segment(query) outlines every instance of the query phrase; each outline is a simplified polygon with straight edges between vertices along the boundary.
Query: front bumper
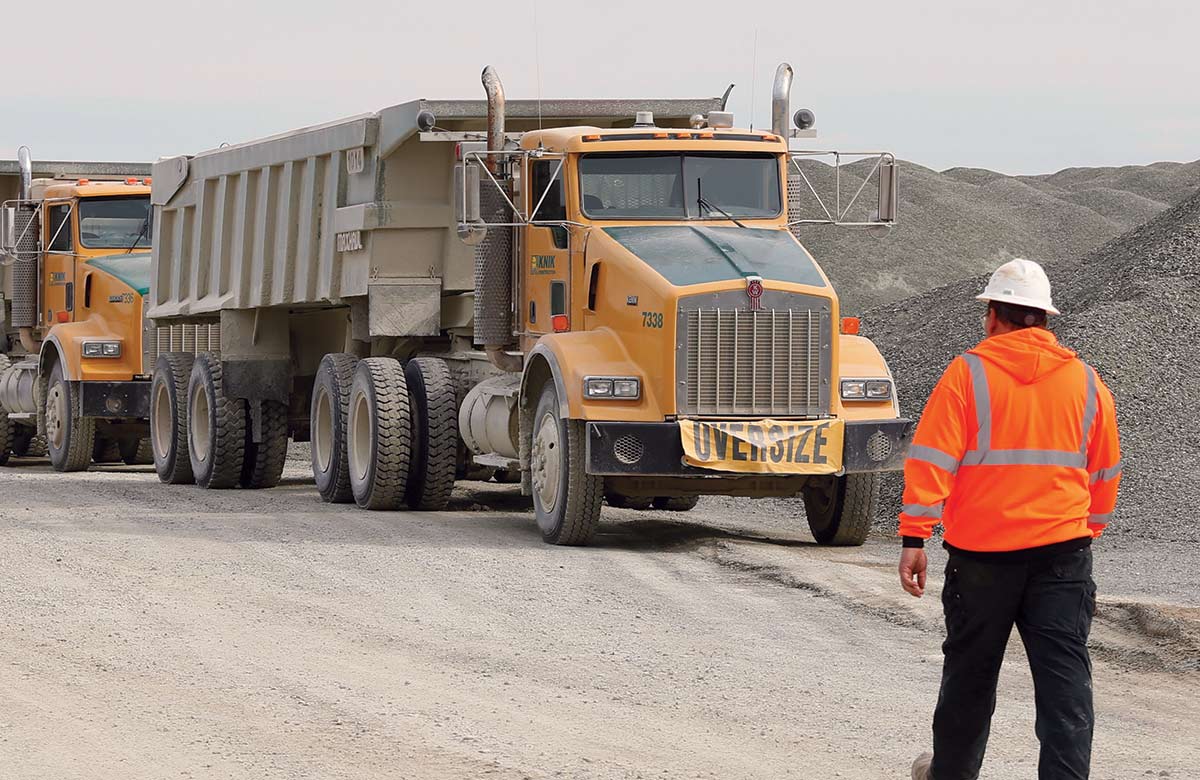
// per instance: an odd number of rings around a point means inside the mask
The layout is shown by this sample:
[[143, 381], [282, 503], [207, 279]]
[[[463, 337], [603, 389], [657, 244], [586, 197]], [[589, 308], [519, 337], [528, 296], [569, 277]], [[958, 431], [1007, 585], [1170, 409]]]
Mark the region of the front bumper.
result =
[[[588, 422], [586, 449], [588, 474], [608, 476], [639, 476], [702, 477], [719, 475], [725, 477], [752, 476], [695, 467], [685, 463], [678, 423]], [[904, 417], [882, 420], [845, 422], [843, 473], [901, 471], [914, 430], [914, 422]]]
[[108, 382], [102, 381], [82, 381], [77, 383], [82, 415], [86, 417], [113, 418], [129, 418], [148, 419], [150, 403], [150, 381], [146, 380]]

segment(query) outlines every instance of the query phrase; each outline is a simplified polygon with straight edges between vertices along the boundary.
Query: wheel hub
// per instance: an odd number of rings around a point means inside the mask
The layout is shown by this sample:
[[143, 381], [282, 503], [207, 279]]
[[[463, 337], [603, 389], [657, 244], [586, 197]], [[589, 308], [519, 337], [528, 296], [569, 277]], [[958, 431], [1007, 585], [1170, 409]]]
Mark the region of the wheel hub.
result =
[[531, 460], [533, 488], [539, 499], [544, 512], [552, 512], [556, 508], [560, 486], [562, 467], [562, 449], [559, 435], [560, 427], [558, 419], [553, 414], [545, 414], [539, 421], [532, 445]]
[[47, 395], [46, 414], [46, 428], [48, 439], [56, 449], [62, 449], [65, 438], [65, 423], [67, 416], [67, 407], [65, 394], [61, 384], [54, 384], [50, 389]]

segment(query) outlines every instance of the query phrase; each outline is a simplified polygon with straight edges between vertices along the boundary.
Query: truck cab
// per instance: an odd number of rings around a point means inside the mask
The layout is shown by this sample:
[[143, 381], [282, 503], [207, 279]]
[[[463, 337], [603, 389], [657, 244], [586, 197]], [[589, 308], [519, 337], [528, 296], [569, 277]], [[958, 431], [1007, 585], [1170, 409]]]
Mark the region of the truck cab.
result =
[[147, 432], [148, 383], [142, 369], [142, 299], [150, 285], [150, 179], [129, 177], [112, 180], [31, 179], [22, 197], [6, 204], [6, 252], [12, 264], [4, 356], [0, 371], [0, 412], [4, 412], [9, 448], [21, 451], [31, 439], [43, 439], [52, 463], [57, 470], [79, 470], [96, 461], [148, 462]]
[[[646, 116], [638, 126], [620, 129], [569, 127], [523, 133], [516, 189], [529, 222], [521, 229], [517, 317], [520, 351], [526, 355], [524, 396], [530, 415], [530, 487], [550, 526], [566, 462], [559, 462], [571, 444], [559, 428], [564, 417], [579, 427], [580, 465], [589, 478], [601, 479], [608, 504], [688, 508], [698, 495], [805, 496], [812, 530], [821, 542], [862, 543], [874, 508], [875, 473], [899, 467], [912, 424], [900, 418], [891, 373], [873, 343], [857, 334], [857, 320], [842, 320], [837, 294], [825, 273], [789, 227], [788, 182], [793, 162], [783, 135], [729, 127], [659, 128]], [[539, 414], [534, 386], [550, 377], [556, 385], [554, 414]]]

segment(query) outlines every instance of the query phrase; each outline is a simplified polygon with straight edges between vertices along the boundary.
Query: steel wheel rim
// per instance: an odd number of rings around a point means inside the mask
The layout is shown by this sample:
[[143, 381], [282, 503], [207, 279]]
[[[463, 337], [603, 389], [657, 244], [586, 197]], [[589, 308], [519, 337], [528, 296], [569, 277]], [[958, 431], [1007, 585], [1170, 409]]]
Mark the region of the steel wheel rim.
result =
[[46, 414], [46, 427], [48, 441], [57, 449], [62, 449], [65, 441], [65, 420], [67, 416], [67, 407], [65, 394], [61, 383], [56, 383], [50, 389], [47, 395]]
[[371, 454], [371, 433], [370, 406], [365, 393], [357, 393], [353, 399], [351, 422], [351, 435], [349, 443], [350, 464], [353, 475], [359, 480], [366, 480]]
[[313, 450], [317, 467], [320, 472], [324, 473], [328, 471], [331, 463], [333, 431], [332, 416], [332, 409], [328, 393], [320, 388], [317, 392], [316, 412], [313, 427]]
[[562, 450], [560, 438], [560, 428], [557, 416], [551, 413], [545, 413], [540, 420], [534, 436], [532, 450], [532, 479], [534, 491], [537, 496], [544, 511], [553, 512], [556, 508], [559, 497], [562, 468]]
[[212, 445], [212, 433], [210, 425], [210, 405], [208, 397], [202, 385], [198, 383], [192, 393], [189, 418], [192, 447], [194, 453], [200, 462], [206, 462], [211, 455]]
[[152, 409], [153, 433], [152, 442], [155, 453], [160, 459], [166, 459], [169, 455], [174, 428], [174, 423], [168, 391], [164, 383], [159, 383], [156, 387], [152, 402]]

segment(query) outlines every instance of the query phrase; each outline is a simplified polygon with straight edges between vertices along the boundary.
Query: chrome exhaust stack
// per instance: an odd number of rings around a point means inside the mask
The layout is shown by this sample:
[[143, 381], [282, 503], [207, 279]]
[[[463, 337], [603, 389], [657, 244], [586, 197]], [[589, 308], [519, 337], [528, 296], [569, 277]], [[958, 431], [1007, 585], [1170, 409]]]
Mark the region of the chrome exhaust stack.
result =
[[772, 92], [771, 121], [772, 133], [786, 139], [790, 136], [789, 127], [790, 95], [793, 76], [793, 70], [787, 62], [780, 64], [776, 71]]
[[521, 358], [504, 351], [513, 342], [513, 231], [510, 226], [514, 220], [507, 198], [511, 185], [502, 153], [505, 146], [505, 99], [503, 86], [497, 72], [489, 64], [482, 72], [481, 79], [487, 98], [487, 152], [483, 160], [490, 175], [482, 177], [479, 198], [481, 216], [484, 223], [490, 225], [481, 241], [475, 247], [474, 342], [483, 347], [490, 361], [499, 368], [508, 372], [520, 371], [523, 364]]

